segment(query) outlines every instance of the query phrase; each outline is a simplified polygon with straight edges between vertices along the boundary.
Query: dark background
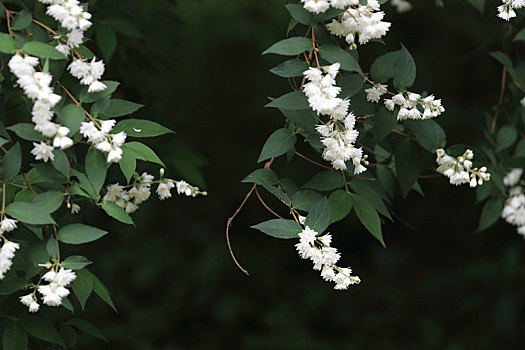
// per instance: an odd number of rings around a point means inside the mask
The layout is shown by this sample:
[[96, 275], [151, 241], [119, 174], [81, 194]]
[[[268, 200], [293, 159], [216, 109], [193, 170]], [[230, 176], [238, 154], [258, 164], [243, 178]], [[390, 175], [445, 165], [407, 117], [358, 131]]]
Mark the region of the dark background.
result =
[[[88, 302], [87, 311], [81, 315], [102, 329], [111, 343], [107, 344], [81, 335], [81, 349], [492, 349], [521, 349], [525, 340], [525, 268], [525, 243], [513, 227], [501, 222], [486, 232], [475, 233], [480, 207], [474, 205], [475, 193], [469, 187], [451, 187], [445, 178], [420, 179], [426, 197], [411, 192], [407, 199], [395, 198], [392, 209], [396, 215], [418, 229], [411, 229], [400, 220], [384, 223], [386, 250], [352, 216], [331, 227], [335, 246], [343, 252], [342, 263], [352, 266], [363, 282], [347, 291], [335, 291], [311, 267], [311, 263], [299, 259], [292, 242], [270, 238], [248, 227], [272, 217], [253, 197], [234, 222], [231, 237], [236, 256], [252, 275], [247, 277], [238, 270], [229, 256], [224, 235], [226, 221], [251, 187], [239, 181], [257, 167], [257, 156], [267, 136], [285, 122], [278, 111], [263, 108], [268, 96], [276, 97], [290, 90], [286, 81], [267, 72], [282, 59], [259, 55], [266, 47], [285, 37], [289, 18], [281, 0], [148, 0], [98, 1], [93, 8], [97, 21], [118, 17], [134, 22], [144, 34], [143, 40], [119, 35], [119, 45], [105, 77], [124, 82], [118, 93], [148, 106], [137, 115], [172, 127], [178, 134], [147, 141], [167, 163], [167, 176], [185, 179], [208, 190], [210, 196], [192, 199], [179, 197], [163, 202], [153, 199], [135, 214], [136, 229], [102, 221], [112, 234], [89, 247], [86, 255], [96, 263], [90, 268], [108, 286], [119, 311], [118, 315], [94, 296]], [[386, 46], [374, 42], [360, 49], [361, 64], [366, 71], [375, 56], [397, 49], [400, 41], [408, 47], [419, 66], [415, 91], [427, 90], [442, 98], [447, 111], [438, 121], [448, 132], [448, 144], [475, 143], [481, 139], [484, 115], [498, 99], [501, 68], [487, 53], [499, 49], [503, 30], [502, 21], [496, 18], [496, 1], [489, 2], [486, 14], [482, 16], [465, 1], [451, 1], [443, 8], [436, 7], [433, 1], [415, 1], [415, 10], [400, 16], [388, 5], [383, 5], [393, 29], [385, 38]], [[282, 159], [272, 165], [279, 175], [289, 177], [301, 184], [318, 171], [314, 166], [296, 158], [289, 165]], [[159, 168], [142, 168], [154, 172]]]

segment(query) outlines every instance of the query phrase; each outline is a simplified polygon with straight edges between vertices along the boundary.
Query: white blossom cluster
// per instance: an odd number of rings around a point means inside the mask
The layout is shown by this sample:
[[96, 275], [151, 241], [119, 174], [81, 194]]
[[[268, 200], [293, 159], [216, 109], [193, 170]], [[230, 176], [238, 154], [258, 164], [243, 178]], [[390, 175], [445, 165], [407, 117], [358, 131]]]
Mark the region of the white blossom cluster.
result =
[[[151, 194], [151, 187], [154, 182], [154, 176], [145, 172], [141, 175], [134, 173], [134, 183], [126, 187], [117, 183], [107, 186], [105, 195], [102, 201], [112, 202], [122, 208], [128, 213], [134, 213], [139, 207], [139, 205], [148, 200]], [[171, 190], [175, 187], [178, 194], [194, 197], [198, 195], [207, 195], [207, 192], [200, 191], [198, 187], [192, 186], [183, 180], [179, 181], [163, 178], [164, 173], [164, 169], [160, 169], [161, 176], [159, 180], [155, 181], [158, 185], [156, 192], [160, 200], [164, 200], [172, 197]]]
[[472, 150], [467, 149], [462, 156], [455, 158], [449, 155], [442, 149], [438, 149], [436, 152], [437, 156], [436, 161], [438, 165], [437, 171], [450, 179], [450, 183], [457, 186], [463, 184], [468, 183], [472, 189], [478, 185], [482, 185], [484, 181], [489, 181], [491, 175], [487, 171], [487, 167], [476, 168], [472, 168], [473, 164], [472, 161], [474, 154]]
[[6, 273], [10, 270], [15, 253], [20, 247], [18, 243], [11, 242], [7, 240], [4, 236], [4, 234], [12, 231], [17, 228], [17, 221], [13, 219], [9, 219], [5, 215], [0, 223], [0, 240], [3, 240], [3, 244], [0, 248], [0, 281], [4, 278]]
[[364, 89], [367, 94], [366, 99], [367, 97], [367, 101], [376, 103], [380, 101], [381, 96], [385, 94], [388, 90], [388, 86], [386, 85], [381, 84], [377, 84], [370, 87], [372, 88]]
[[[61, 268], [56, 272], [54, 268], [43, 275], [42, 280], [50, 283], [46, 285], [40, 285], [36, 288], [42, 297], [42, 302], [46, 305], [54, 307], [60, 306], [62, 303], [62, 299], [68, 296], [70, 292], [66, 287], [76, 279], [76, 275], [72, 270]], [[40, 307], [36, 297], [35, 292], [20, 297], [20, 301], [23, 305], [28, 306], [30, 312], [34, 313], [38, 311]]]
[[441, 105], [441, 100], [436, 98], [432, 95], [426, 97], [422, 97], [419, 94], [410, 92], [404, 92], [396, 95], [389, 99], [384, 100], [385, 107], [390, 111], [394, 110], [396, 106], [400, 106], [400, 109], [398, 113], [397, 120], [400, 121], [408, 119], [420, 120], [428, 119], [436, 117], [445, 112], [445, 108]]
[[520, 180], [524, 170], [520, 168], [514, 168], [504, 177], [503, 181], [506, 186], [510, 187], [509, 196], [505, 203], [501, 216], [508, 223], [518, 227], [517, 232], [525, 238], [525, 201], [524, 188], [520, 185]]
[[299, 255], [303, 259], [309, 259], [313, 262], [315, 270], [321, 271], [321, 275], [324, 280], [336, 283], [334, 289], [339, 290], [345, 290], [351, 285], [360, 283], [359, 276], [351, 276], [352, 268], [339, 268], [336, 264], [339, 260], [341, 256], [336, 249], [330, 246], [333, 237], [329, 234], [317, 238], [318, 233], [307, 226], [299, 234], [300, 242], [295, 245]]
[[66, 56], [69, 55], [71, 49], [79, 47], [84, 42], [84, 32], [89, 29], [92, 25], [90, 21], [91, 17], [92, 17], [90, 13], [86, 12], [80, 4], [78, 0], [39, 0], [39, 2], [48, 5], [46, 13], [60, 23], [61, 27], [68, 31], [67, 35], [67, 45], [60, 44], [55, 48]]
[[498, 6], [498, 17], [508, 21], [509, 20], [514, 17], [516, 17], [516, 12], [513, 10], [518, 9], [525, 7], [525, 0], [502, 0], [502, 5]]
[[355, 143], [359, 133], [355, 128], [355, 115], [348, 111], [350, 104], [350, 100], [338, 98], [337, 95], [341, 92], [341, 88], [335, 85], [335, 78], [339, 72], [340, 64], [336, 63], [330, 66], [319, 68], [310, 68], [303, 73], [308, 80], [303, 89], [308, 99], [310, 107], [319, 115], [327, 115], [331, 117], [329, 122], [320, 124], [315, 129], [323, 136], [321, 141], [325, 147], [323, 154], [324, 159], [331, 162], [333, 167], [339, 170], [343, 170], [347, 169], [346, 161], [352, 160], [354, 167], [354, 174], [363, 173], [366, 169], [360, 162], [366, 163], [366, 156], [363, 156], [362, 148], [355, 148]]
[[68, 69], [72, 76], [73, 76], [81, 81], [79, 82], [83, 85], [89, 86], [88, 91], [89, 93], [93, 93], [103, 91], [108, 87], [105, 84], [99, 81], [104, 73], [105, 69], [104, 61], [100, 60], [98, 61], [94, 57], [90, 62], [85, 59], [81, 59], [75, 58], [72, 62], [68, 67]]
[[391, 5], [395, 7], [398, 13], [404, 13], [409, 11], [412, 10], [412, 5], [409, 1], [405, 0], [391, 0], [390, 3]]
[[42, 160], [46, 162], [49, 160], [54, 160], [54, 156], [52, 152], [54, 148], [67, 149], [73, 145], [73, 140], [68, 137], [70, 130], [66, 127], [60, 125], [53, 122], [54, 113], [51, 109], [61, 100], [61, 96], [54, 93], [50, 85], [53, 79], [52, 74], [45, 72], [37, 72], [35, 68], [39, 63], [39, 58], [28, 56], [23, 57], [17, 53], [9, 60], [9, 68], [17, 78], [17, 83], [23, 90], [26, 96], [34, 101], [32, 112], [32, 120], [35, 125], [35, 130], [48, 138], [53, 138], [53, 143], [47, 142], [33, 143], [34, 147], [31, 152], [37, 160]]
[[[379, 39], [387, 33], [390, 27], [391, 23], [382, 21], [384, 17], [384, 12], [380, 11], [380, 3], [376, 0], [368, 0], [366, 5], [361, 5], [359, 0], [332, 0], [331, 5], [336, 8], [345, 10], [338, 19], [334, 19], [331, 23], [327, 24], [327, 29], [334, 35], [340, 37], [344, 37], [347, 43], [351, 44], [355, 48], [356, 34], [360, 44], [365, 44], [374, 39]], [[307, 3], [312, 3], [308, 0], [305, 4], [305, 8], [307, 8]]]
[[97, 150], [108, 153], [107, 160], [108, 163], [116, 163], [121, 160], [123, 151], [122, 151], [121, 147], [125, 142], [127, 135], [124, 131], [114, 134], [110, 134], [110, 132], [116, 124], [116, 120], [99, 120], [95, 119], [92, 121], [86, 122], [82, 122], [80, 129], [80, 133], [90, 142], [92, 143]]

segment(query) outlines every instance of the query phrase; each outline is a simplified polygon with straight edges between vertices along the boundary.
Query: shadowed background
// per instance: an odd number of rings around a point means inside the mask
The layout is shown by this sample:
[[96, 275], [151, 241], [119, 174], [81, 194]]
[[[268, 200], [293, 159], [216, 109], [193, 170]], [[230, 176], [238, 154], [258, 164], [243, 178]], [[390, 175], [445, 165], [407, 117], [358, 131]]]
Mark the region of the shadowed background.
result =
[[[259, 151], [269, 134], [283, 125], [284, 119], [278, 111], [263, 108], [268, 96], [276, 97], [290, 90], [286, 81], [267, 72], [283, 58], [259, 55], [266, 47], [285, 37], [289, 19], [283, 1], [209, 0], [104, 0], [98, 0], [93, 8], [98, 21], [118, 17], [134, 23], [144, 36], [133, 38], [118, 34], [118, 48], [108, 65], [107, 78], [123, 81], [119, 92], [127, 98], [147, 105], [136, 116], [155, 120], [175, 130], [178, 134], [145, 141], [156, 149], [167, 165], [167, 176], [185, 179], [208, 190], [210, 196], [193, 199], [178, 197], [162, 203], [154, 198], [135, 214], [136, 228], [103, 221], [100, 226], [111, 230], [111, 235], [90, 246], [86, 255], [96, 263], [90, 268], [108, 287], [119, 311], [118, 315], [93, 296], [83, 316], [99, 327], [111, 342], [107, 345], [87, 336], [80, 336], [81, 349], [399, 349], [517, 349], [524, 341], [525, 243], [512, 227], [501, 222], [488, 231], [475, 234], [480, 208], [473, 206], [474, 192], [467, 187], [452, 188], [445, 178], [420, 179], [426, 198], [412, 192], [405, 200], [396, 197], [392, 209], [396, 215], [418, 229], [411, 229], [400, 221], [384, 223], [386, 250], [352, 216], [329, 228], [334, 235], [334, 245], [342, 251], [342, 264], [351, 265], [364, 282], [346, 292], [336, 291], [313, 270], [310, 263], [299, 259], [291, 241], [273, 239], [248, 227], [272, 217], [253, 196], [234, 223], [231, 236], [235, 254], [252, 276], [244, 276], [234, 265], [227, 250], [224, 234], [226, 219], [233, 213], [251, 186], [239, 181], [256, 168]], [[443, 99], [447, 112], [437, 120], [448, 133], [448, 144], [473, 143], [480, 139], [484, 115], [498, 99], [501, 68], [487, 53], [498, 49], [503, 27], [497, 18], [494, 0], [483, 17], [465, 1], [455, 1], [440, 9], [432, 1], [418, 2], [412, 12], [400, 16], [388, 5], [383, 5], [393, 29], [385, 38], [386, 46], [373, 42], [360, 49], [362, 67], [367, 71], [375, 56], [398, 49], [396, 42], [402, 41], [413, 54], [419, 69], [414, 91], [428, 90]], [[318, 170], [312, 165], [296, 158], [289, 165], [280, 159], [272, 166], [280, 176], [293, 178], [301, 186]], [[158, 168], [138, 168], [157, 173]]]

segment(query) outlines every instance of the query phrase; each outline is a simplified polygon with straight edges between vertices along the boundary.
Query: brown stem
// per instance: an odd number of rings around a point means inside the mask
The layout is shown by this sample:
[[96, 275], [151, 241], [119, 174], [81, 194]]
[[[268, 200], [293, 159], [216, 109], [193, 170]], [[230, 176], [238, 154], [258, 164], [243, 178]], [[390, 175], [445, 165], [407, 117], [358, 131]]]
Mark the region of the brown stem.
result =
[[257, 196], [262, 205], [272, 214], [278, 218], [281, 219], [283, 218], [279, 215], [268, 206], [264, 201], [260, 195], [256, 186], [255, 191]]

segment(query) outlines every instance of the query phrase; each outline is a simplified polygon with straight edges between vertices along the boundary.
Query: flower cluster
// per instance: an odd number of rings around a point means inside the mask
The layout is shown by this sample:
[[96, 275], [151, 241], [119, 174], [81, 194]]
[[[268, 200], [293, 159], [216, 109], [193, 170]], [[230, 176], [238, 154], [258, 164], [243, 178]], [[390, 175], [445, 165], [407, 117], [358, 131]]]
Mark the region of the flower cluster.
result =
[[437, 155], [436, 161], [439, 165], [437, 169], [438, 172], [446, 176], [450, 179], [450, 183], [457, 186], [463, 184], [468, 183], [472, 189], [478, 185], [482, 185], [484, 181], [490, 181], [490, 173], [487, 173], [487, 169], [485, 166], [480, 168], [472, 168], [473, 164], [472, 161], [474, 154], [472, 150], [468, 149], [465, 151], [463, 155], [456, 158], [449, 156], [442, 148], [435, 151]]
[[509, 192], [509, 196], [505, 203], [501, 216], [508, 223], [518, 227], [517, 232], [525, 238], [525, 196], [523, 187], [519, 185], [520, 180], [524, 170], [520, 168], [514, 168], [504, 178], [504, 184], [510, 188]]
[[[42, 297], [42, 302], [46, 305], [54, 307], [59, 307], [62, 303], [62, 299], [68, 296], [70, 292], [66, 287], [76, 279], [76, 275], [71, 269], [60, 268], [57, 272], [54, 268], [43, 275], [42, 280], [50, 283], [46, 285], [40, 285], [36, 288]], [[20, 301], [23, 305], [28, 306], [30, 312], [34, 313], [38, 311], [40, 307], [35, 294], [36, 290], [34, 292], [21, 297], [20, 296]]]
[[51, 109], [61, 100], [61, 96], [54, 93], [50, 85], [53, 79], [51, 73], [41, 72], [37, 72], [35, 68], [39, 63], [38, 58], [30, 56], [23, 57], [17, 53], [9, 60], [9, 68], [17, 78], [17, 83], [23, 90], [26, 96], [34, 101], [32, 112], [32, 120], [35, 124], [35, 130], [39, 132], [47, 138], [53, 138], [52, 146], [49, 142], [34, 143], [34, 148], [31, 152], [37, 160], [41, 159], [45, 162], [55, 159], [53, 153], [54, 148], [66, 149], [73, 145], [73, 140], [68, 137], [70, 130], [66, 127], [60, 125], [53, 122], [54, 113]]
[[379, 39], [387, 33], [390, 27], [391, 23], [382, 21], [384, 17], [384, 12], [380, 11], [380, 3], [376, 0], [368, 0], [366, 5], [361, 5], [359, 0], [341, 0], [337, 1], [332, 0], [331, 3], [333, 7], [346, 10], [338, 19], [331, 20], [333, 21], [327, 25], [328, 30], [335, 36], [343, 37], [355, 49], [356, 34], [360, 44], [365, 44], [374, 39]]
[[97, 150], [108, 153], [107, 161], [108, 163], [115, 162], [115, 163], [120, 161], [122, 157], [122, 151], [121, 147], [124, 143], [127, 136], [125, 132], [120, 132], [116, 134], [110, 134], [110, 132], [116, 124], [115, 120], [95, 120], [87, 122], [82, 122], [80, 129], [80, 133], [90, 142], [92, 143]]
[[346, 161], [352, 160], [355, 175], [363, 172], [367, 169], [361, 164], [362, 160], [366, 165], [366, 155], [364, 158], [362, 149], [354, 146], [359, 133], [355, 128], [355, 115], [348, 111], [351, 102], [347, 99], [342, 99], [337, 97], [342, 88], [335, 86], [335, 78], [339, 72], [340, 64], [336, 63], [330, 66], [319, 68], [309, 68], [304, 74], [308, 80], [303, 89], [308, 99], [309, 105], [317, 114], [330, 116], [330, 121], [317, 126], [316, 130], [323, 136], [321, 141], [325, 147], [323, 154], [323, 158], [331, 162], [333, 167], [339, 170], [343, 170], [347, 169]]
[[0, 250], [0, 280], [4, 278], [6, 273], [8, 272], [12, 265], [12, 259], [14, 258], [15, 252], [20, 247], [18, 243], [11, 242], [4, 238], [3, 237], [4, 242]]
[[329, 234], [317, 238], [318, 233], [307, 226], [299, 234], [300, 242], [295, 245], [299, 254], [302, 259], [309, 259], [313, 262], [315, 270], [321, 271], [322, 278], [327, 281], [336, 283], [334, 289], [339, 290], [347, 289], [351, 285], [360, 283], [359, 277], [351, 275], [352, 271], [351, 268], [341, 268], [336, 265], [341, 256], [336, 249], [330, 246], [333, 237]]
[[381, 96], [385, 94], [388, 90], [388, 85], [378, 84], [374, 85], [370, 88], [364, 90], [367, 94], [366, 99], [367, 97], [367, 101], [376, 103], [380, 101]]
[[422, 120], [436, 117], [445, 112], [445, 108], [441, 105], [441, 100], [436, 98], [432, 95], [426, 97], [422, 97], [419, 94], [410, 92], [404, 92], [396, 95], [389, 99], [384, 100], [385, 107], [390, 111], [394, 111], [396, 105], [400, 107], [397, 118], [398, 121], [409, 119]]
[[412, 9], [412, 5], [409, 1], [403, 0], [391, 0], [390, 3], [391, 5], [395, 7], [398, 13], [404, 13], [409, 11]]
[[79, 47], [84, 42], [84, 32], [89, 29], [92, 25], [90, 21], [91, 17], [92, 17], [90, 13], [86, 12], [80, 4], [78, 0], [38, 0], [44, 4], [49, 5], [46, 11], [46, 13], [60, 23], [61, 27], [67, 30], [67, 45], [60, 44], [55, 48], [65, 55], [69, 55], [71, 49]]
[[502, 5], [498, 6], [498, 17], [508, 21], [511, 18], [516, 17], [516, 12], [513, 10], [518, 9], [525, 7], [525, 0], [502, 0]]
[[105, 69], [104, 61], [100, 60], [98, 61], [94, 57], [90, 62], [85, 59], [74, 59], [68, 67], [68, 69], [72, 76], [73, 76], [81, 81], [79, 82], [83, 85], [89, 86], [88, 91], [89, 93], [93, 93], [103, 91], [108, 87], [106, 85], [99, 81], [104, 73]]

